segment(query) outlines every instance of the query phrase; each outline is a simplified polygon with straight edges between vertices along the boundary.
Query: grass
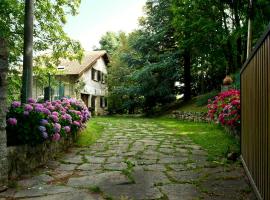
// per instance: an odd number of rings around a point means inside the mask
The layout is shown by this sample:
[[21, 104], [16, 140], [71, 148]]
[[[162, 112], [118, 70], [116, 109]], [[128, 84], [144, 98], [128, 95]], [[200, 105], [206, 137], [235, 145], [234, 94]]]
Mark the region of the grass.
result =
[[102, 193], [101, 189], [99, 189], [101, 188], [97, 186], [93, 186], [89, 188], [90, 192], [98, 193]]
[[231, 151], [239, 153], [240, 151], [240, 146], [238, 141], [232, 136], [226, 133], [223, 128], [217, 125], [213, 124], [202, 123], [186, 122], [179, 121], [172, 119], [160, 118], [155, 121], [161, 125], [166, 128], [175, 130], [178, 136], [188, 136], [195, 143], [199, 145], [208, 152], [208, 156], [210, 160], [218, 160], [222, 158], [226, 157], [227, 153]]
[[196, 101], [197, 100], [193, 99], [187, 102], [183, 102], [179, 108], [177, 110], [181, 111], [190, 112], [207, 112], [207, 108], [206, 105], [200, 106], [199, 107], [196, 103]]
[[86, 125], [86, 128], [82, 131], [77, 140], [76, 145], [81, 147], [88, 146], [92, 144], [98, 139], [99, 139], [101, 135], [104, 128], [105, 127], [97, 123], [101, 120], [96, 120], [96, 118], [92, 118]]

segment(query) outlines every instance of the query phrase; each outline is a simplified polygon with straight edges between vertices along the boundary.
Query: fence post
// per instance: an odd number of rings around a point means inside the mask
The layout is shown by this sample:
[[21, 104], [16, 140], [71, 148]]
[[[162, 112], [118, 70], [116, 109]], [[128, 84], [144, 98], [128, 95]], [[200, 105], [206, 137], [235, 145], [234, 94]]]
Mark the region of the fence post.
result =
[[8, 178], [7, 172], [8, 174], [7, 153], [7, 147], [6, 130], [6, 126], [7, 96], [7, 92], [6, 94], [7, 88], [7, 81], [8, 61], [8, 56], [7, 45], [4, 39], [0, 38], [0, 191], [6, 190], [6, 186]]

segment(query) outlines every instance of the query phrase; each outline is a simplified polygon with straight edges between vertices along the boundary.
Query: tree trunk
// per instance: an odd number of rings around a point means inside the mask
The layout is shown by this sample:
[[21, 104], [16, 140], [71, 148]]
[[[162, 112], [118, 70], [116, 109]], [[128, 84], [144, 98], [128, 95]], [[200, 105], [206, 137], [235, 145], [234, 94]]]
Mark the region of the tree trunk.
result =
[[8, 61], [8, 57], [7, 46], [5, 42], [1, 37], [0, 39], [0, 153], [0, 192], [6, 189], [7, 177], [8, 166], [7, 165], [7, 150], [6, 129], [6, 123], [7, 97], [7, 92], [6, 94], [7, 88], [7, 81]]
[[254, 14], [253, 11], [254, 13], [253, 6], [253, 0], [249, 0], [249, 4], [248, 19], [248, 29], [247, 44], [247, 55], [246, 53], [247, 58], [247, 60], [252, 50], [252, 24], [254, 15], [252, 14]]
[[[241, 3], [241, 1], [235, 1], [233, 2], [234, 6], [234, 10], [235, 26], [237, 32], [238, 30], [238, 34], [236, 42], [237, 51], [236, 60], [237, 65], [237, 69], [241, 68], [242, 64], [242, 39], [240, 31], [241, 27], [239, 13], [239, 6]], [[234, 70], [235, 72], [235, 69]]]
[[22, 86], [21, 101], [22, 103], [26, 103], [28, 98], [32, 98], [32, 91], [33, 79], [32, 75], [33, 61], [33, 21], [34, 15], [33, 11], [34, 7], [34, 0], [25, 0], [25, 9], [24, 30], [24, 46], [23, 65], [23, 69]]
[[185, 50], [183, 57], [184, 59], [184, 85], [185, 83], [184, 90], [184, 101], [187, 101], [191, 99], [191, 58], [189, 50]]
[[227, 24], [227, 20], [225, 10], [223, 4], [221, 4], [221, 9], [220, 9], [222, 13], [222, 15], [225, 31], [226, 32], [227, 40], [226, 45], [224, 45], [223, 51], [225, 56], [227, 60], [227, 65], [226, 74], [230, 73], [230, 70], [231, 72], [234, 65], [234, 62], [232, 54], [233, 50], [232, 49], [232, 45], [230, 41], [230, 35], [229, 30]]

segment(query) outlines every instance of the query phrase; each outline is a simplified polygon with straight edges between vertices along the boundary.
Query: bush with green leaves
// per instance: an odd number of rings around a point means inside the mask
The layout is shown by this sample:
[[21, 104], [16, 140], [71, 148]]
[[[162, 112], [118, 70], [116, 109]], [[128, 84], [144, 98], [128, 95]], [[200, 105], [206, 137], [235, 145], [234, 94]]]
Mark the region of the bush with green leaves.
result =
[[62, 100], [51, 101], [53, 102], [48, 101], [44, 103], [36, 103], [33, 99], [29, 99], [27, 104], [20, 105], [22, 104], [20, 102], [14, 101], [11, 105], [7, 114], [7, 142], [8, 146], [21, 145], [28, 144], [32, 146], [42, 143], [46, 141], [58, 141], [62, 138], [68, 138], [70, 137], [75, 138], [78, 133], [80, 129], [84, 128], [86, 122], [90, 117], [90, 113], [87, 108], [82, 102], [72, 99], [63, 98]]

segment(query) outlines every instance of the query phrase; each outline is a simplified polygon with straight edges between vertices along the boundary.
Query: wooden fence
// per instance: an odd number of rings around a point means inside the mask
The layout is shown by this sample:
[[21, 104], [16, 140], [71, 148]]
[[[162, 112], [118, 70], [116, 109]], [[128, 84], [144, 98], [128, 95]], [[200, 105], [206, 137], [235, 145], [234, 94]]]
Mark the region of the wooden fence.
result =
[[248, 59], [241, 70], [241, 142], [242, 162], [249, 177], [252, 185], [257, 195], [258, 199], [270, 200], [270, 25], [267, 31], [259, 41]]

